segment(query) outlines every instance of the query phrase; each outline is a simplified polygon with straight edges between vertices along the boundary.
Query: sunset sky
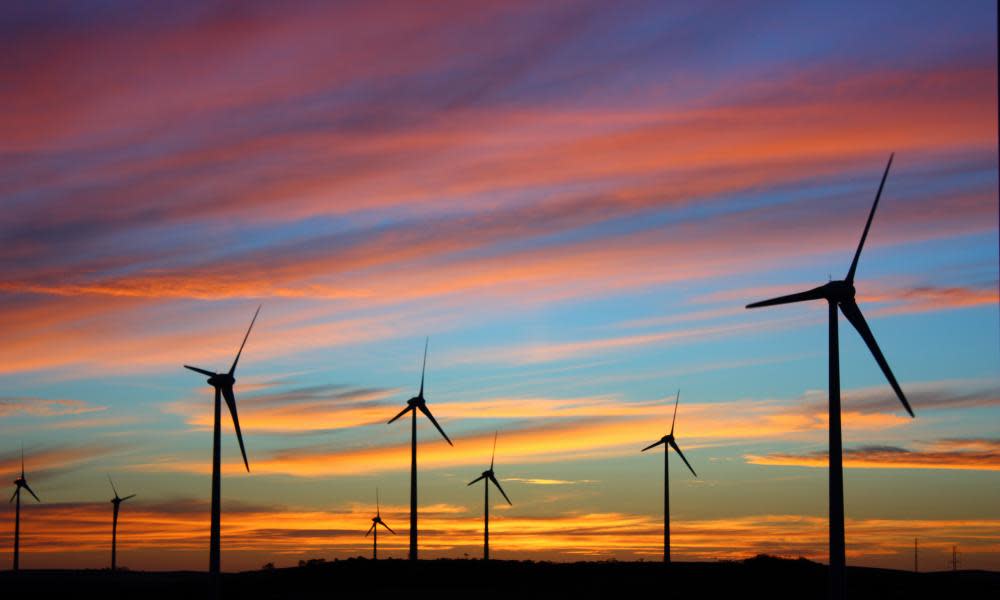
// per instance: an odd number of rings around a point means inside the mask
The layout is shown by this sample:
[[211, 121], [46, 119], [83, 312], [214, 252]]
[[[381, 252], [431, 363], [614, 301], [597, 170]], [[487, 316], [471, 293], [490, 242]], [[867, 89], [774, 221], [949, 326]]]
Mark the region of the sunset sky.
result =
[[[466, 487], [488, 464], [494, 431], [499, 430], [496, 473], [514, 504], [491, 510], [491, 550], [497, 559], [658, 560], [662, 541], [662, 452], [638, 452], [668, 431], [674, 393], [681, 391], [676, 437], [699, 478], [670, 456], [674, 560], [735, 559], [763, 553], [827, 560], [827, 333], [825, 305], [813, 302], [747, 312], [746, 303], [844, 278], [889, 154], [897, 153], [857, 274], [858, 301], [918, 417], [908, 417], [855, 331], [841, 320], [847, 563], [911, 568], [913, 539], [920, 538], [922, 568], [944, 569], [958, 544], [962, 568], [1000, 569], [1000, 316], [998, 297], [997, 15], [995, 2], [504, 2], [12, 2], [0, 12], [0, 472], [13, 482], [23, 442], [29, 483], [44, 502], [22, 504], [21, 568], [108, 566], [112, 475], [121, 492], [139, 495], [122, 507], [118, 561], [132, 569], [207, 569], [213, 390], [182, 364], [226, 371], [257, 305], [263, 306], [238, 368], [236, 392], [251, 471], [246, 474], [229, 420], [223, 430], [222, 568], [227, 571], [370, 553], [369, 527], [378, 486], [384, 520], [401, 535], [380, 537], [380, 554], [406, 555], [409, 472], [409, 423], [386, 424], [418, 390], [424, 338], [429, 335], [426, 398], [455, 447], [420, 420], [421, 558], [481, 556], [482, 487]], [[1, 503], [0, 567], [8, 569], [13, 535], [13, 504]]]

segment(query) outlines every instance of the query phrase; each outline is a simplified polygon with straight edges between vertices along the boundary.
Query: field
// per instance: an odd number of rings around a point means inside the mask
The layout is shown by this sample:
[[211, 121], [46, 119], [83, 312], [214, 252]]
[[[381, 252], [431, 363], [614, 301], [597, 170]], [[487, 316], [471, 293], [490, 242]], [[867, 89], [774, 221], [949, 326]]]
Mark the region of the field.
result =
[[[809, 561], [760, 557], [740, 562], [677, 563], [668, 568], [659, 563], [615, 562], [541, 563], [505, 561], [437, 560], [414, 563], [398, 560], [371, 561], [364, 559], [318, 562], [300, 567], [225, 574], [222, 583], [222, 597], [235, 599], [324, 597], [377, 599], [415, 597], [439, 600], [463, 598], [521, 600], [525, 598], [630, 598], [681, 597], [693, 599], [753, 597], [783, 599], [826, 598], [826, 567]], [[210, 598], [212, 587], [206, 573], [188, 572], [45, 571], [0, 572], [0, 582], [6, 598], [68, 598], [113, 596], [130, 600], [149, 600], [155, 598]], [[1000, 573], [977, 571], [915, 573], [893, 570], [852, 567], [848, 571], [848, 598], [896, 599], [939, 598], [1000, 598]]]

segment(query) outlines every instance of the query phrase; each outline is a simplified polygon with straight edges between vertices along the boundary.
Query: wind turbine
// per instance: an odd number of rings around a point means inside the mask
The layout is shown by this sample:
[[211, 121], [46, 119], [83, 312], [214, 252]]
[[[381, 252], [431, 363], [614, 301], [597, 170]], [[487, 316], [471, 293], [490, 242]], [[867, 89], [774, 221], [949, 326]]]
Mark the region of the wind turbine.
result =
[[246, 469], [249, 473], [249, 467], [238, 419], [234, 390], [235, 379], [234, 374], [243, 349], [260, 309], [260, 305], [253, 318], [238, 352], [228, 372], [218, 373], [186, 365], [183, 367], [209, 377], [207, 381], [214, 389], [213, 469], [212, 478], [211, 522], [210, 537], [210, 560], [209, 571], [211, 575], [218, 576], [220, 571], [220, 454], [220, 401], [224, 397], [232, 417], [235, 430]]
[[498, 431], [495, 436], [491, 461], [490, 468], [468, 484], [470, 486], [483, 479], [484, 483], [484, 560], [489, 561], [489, 483], [492, 482], [498, 489], [510, 506], [512, 504], [497, 480], [494, 473], [494, 463], [496, 443]]
[[16, 499], [15, 527], [14, 544], [13, 565], [13, 571], [19, 571], [19, 539], [20, 519], [21, 497], [21, 488], [26, 489], [37, 502], [41, 502], [37, 495], [33, 491], [27, 483], [25, 476], [23, 446], [21, 452], [21, 475], [13, 482], [17, 488], [9, 501], [12, 502]]
[[828, 304], [829, 328], [829, 473], [830, 597], [838, 600], [844, 597], [845, 589], [844, 578], [846, 565], [844, 523], [842, 448], [841, 431], [838, 308], [858, 332], [868, 347], [906, 411], [914, 418], [914, 413], [880, 349], [855, 300], [854, 280], [858, 262], [876, 210], [894, 155], [890, 155], [857, 249], [845, 279], [840, 281], [831, 281], [822, 286], [798, 293], [749, 304], [746, 308], [753, 308], [813, 300], [826, 300]]
[[120, 497], [109, 475], [108, 478], [115, 495], [111, 502], [113, 505], [113, 523], [112, 536], [111, 559], [111, 570], [116, 571], [116, 535], [119, 512], [121, 503], [136, 496], [133, 494], [122, 498]]
[[405, 408], [387, 423], [391, 424], [408, 412], [412, 412], [411, 431], [411, 468], [409, 554], [409, 560], [418, 560], [418, 546], [417, 542], [418, 530], [417, 503], [417, 439], [416, 426], [418, 410], [426, 416], [449, 444], [454, 445], [440, 426], [427, 407], [424, 395], [424, 379], [429, 338], [425, 342], [425, 348], [421, 378], [420, 390], [417, 396], [409, 399]]
[[376, 516], [372, 518], [372, 525], [366, 534], [366, 538], [369, 534], [373, 534], [373, 560], [377, 560], [377, 526], [381, 525], [390, 532], [395, 535], [397, 533], [381, 520], [380, 511], [378, 489], [377, 490], [377, 511]]
[[675, 407], [670, 432], [654, 443], [642, 449], [642, 453], [660, 445], [664, 445], [664, 522], [663, 545], [663, 560], [665, 564], [670, 564], [670, 523], [669, 500], [669, 450], [671, 446], [696, 478], [697, 475], [686, 459], [674, 438], [674, 430], [679, 399], [679, 389], [675, 401]]

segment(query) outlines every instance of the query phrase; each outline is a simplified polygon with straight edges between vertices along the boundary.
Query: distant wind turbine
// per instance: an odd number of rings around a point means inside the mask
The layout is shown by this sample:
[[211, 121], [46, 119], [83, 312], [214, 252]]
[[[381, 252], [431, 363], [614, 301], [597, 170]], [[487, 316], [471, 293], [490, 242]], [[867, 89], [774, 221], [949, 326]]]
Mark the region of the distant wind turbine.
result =
[[411, 431], [411, 474], [410, 507], [409, 554], [409, 560], [418, 560], [417, 476], [417, 439], [416, 426], [418, 410], [426, 416], [449, 444], [454, 445], [440, 426], [427, 407], [424, 395], [424, 379], [429, 338], [425, 342], [425, 348], [421, 378], [420, 390], [418, 395], [408, 400], [405, 408], [387, 423], [391, 424], [408, 412], [412, 412]]
[[210, 544], [210, 560], [209, 571], [211, 575], [218, 576], [220, 572], [220, 521], [221, 517], [220, 502], [220, 435], [220, 401], [224, 397], [232, 417], [236, 434], [246, 469], [250, 472], [238, 418], [234, 389], [235, 379], [234, 374], [243, 349], [260, 310], [258, 307], [232, 365], [228, 373], [218, 373], [195, 367], [184, 365], [188, 369], [209, 377], [207, 383], [215, 389], [214, 401], [213, 458], [211, 515]]
[[490, 468], [468, 484], [470, 486], [483, 479], [484, 483], [484, 560], [489, 560], [489, 485], [491, 481], [498, 489], [510, 506], [512, 503], [500, 485], [494, 474], [494, 464], [496, 443], [498, 431], [495, 436], [491, 461]]
[[845, 280], [829, 282], [825, 285], [802, 292], [746, 305], [753, 308], [813, 300], [826, 300], [828, 304], [829, 328], [829, 473], [830, 597], [839, 600], [845, 596], [844, 578], [846, 566], [844, 520], [839, 357], [838, 308], [858, 332], [868, 347], [906, 411], [913, 417], [914, 413], [880, 349], [855, 300], [854, 279], [860, 256], [884, 187], [893, 159], [890, 155], [862, 235]]
[[671, 446], [696, 478], [697, 475], [684, 456], [674, 437], [674, 430], [679, 400], [679, 389], [675, 401], [675, 407], [670, 432], [654, 443], [642, 449], [642, 453], [660, 445], [664, 445], [664, 522], [663, 545], [663, 562], [670, 565], [670, 523], [669, 500], [669, 450]]
[[10, 502], [16, 501], [15, 526], [14, 544], [13, 565], [13, 571], [19, 571], [19, 536], [20, 524], [21, 490], [22, 488], [28, 491], [37, 502], [41, 502], [37, 495], [33, 491], [28, 484], [25, 477], [24, 458], [23, 446], [21, 452], [21, 475], [13, 482], [16, 487], [15, 491], [11, 498]]
[[373, 560], [377, 560], [377, 541], [378, 531], [377, 526], [381, 525], [390, 532], [395, 535], [397, 533], [389, 527], [381, 518], [380, 514], [379, 497], [378, 489], [376, 490], [377, 500], [377, 511], [376, 516], [372, 518], [372, 525], [366, 534], [366, 538], [369, 534], [373, 534]]
[[116, 535], [119, 512], [121, 503], [134, 497], [137, 494], [132, 494], [123, 498], [120, 497], [109, 475], [108, 478], [115, 495], [111, 502], [113, 505], [113, 521], [112, 536], [111, 559], [111, 570], [116, 571]]

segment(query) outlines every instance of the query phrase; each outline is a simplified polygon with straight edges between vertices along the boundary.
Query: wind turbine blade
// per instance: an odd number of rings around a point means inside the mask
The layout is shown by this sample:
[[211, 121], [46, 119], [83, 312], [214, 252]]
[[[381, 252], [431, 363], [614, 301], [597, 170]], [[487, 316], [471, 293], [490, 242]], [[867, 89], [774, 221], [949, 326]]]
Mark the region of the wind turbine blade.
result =
[[675, 403], [675, 408], [673, 416], [672, 423], [670, 431], [670, 435], [673, 435], [674, 431], [674, 428], [676, 420], [677, 410], [679, 402], [679, 390], [678, 390]]
[[25, 476], [25, 468], [23, 443], [22, 442], [21, 449], [21, 479], [23, 480]]
[[485, 475], [480, 475], [480, 476], [473, 480], [467, 484], [467, 487], [472, 485], [485, 478], [487, 476]]
[[682, 460], [692, 473], [697, 478], [697, 474], [686, 459], [679, 447], [675, 442], [671, 440], [670, 445], [678, 454]]
[[112, 486], [116, 498], [118, 498], [119, 495], [116, 489], [110, 476], [111, 475], [108, 475], [109, 483], [111, 484], [111, 488]]
[[489, 478], [492, 483], [496, 486], [510, 506], [512, 503], [506, 494], [496, 478], [492, 475], [490, 475]]
[[375, 529], [377, 522], [373, 522], [371, 526], [367, 532], [366, 531], [365, 537], [368, 537], [372, 532]]
[[224, 387], [222, 391], [233, 420], [235, 430], [247, 472], [250, 471], [238, 418], [237, 408], [234, 393], [232, 387]]
[[261, 308], [260, 304], [257, 309], [238, 352], [229, 371], [230, 376], [234, 374], [236, 367], [241, 355], [243, 349], [257, 317]]
[[137, 494], [133, 494], [120, 499], [123, 501], [128, 500], [135, 497], [136, 495]]
[[184, 368], [191, 370], [210, 377], [216, 375], [216, 373], [203, 369], [187, 365], [184, 365]]
[[876, 210], [883, 190], [886, 179], [894, 157], [894, 152], [890, 156], [883, 175], [872, 207], [869, 215], [861, 238], [846, 278], [847, 283], [853, 283], [858, 262]]
[[453, 446], [452, 442], [445, 433], [431, 413], [424, 404], [420, 404], [419, 407], [421, 412], [428, 418], [441, 434], [448, 443]]
[[803, 292], [782, 296], [746, 305], [747, 309], [762, 307], [784, 304], [823, 299], [825, 296], [823, 287], [818, 287]]
[[845, 316], [855, 328], [865, 342], [902, 404], [911, 417], [915, 416], [901, 388], [893, 374], [877, 343], [858, 306], [854, 300], [840, 303], [841, 310]]
[[380, 508], [379, 491], [378, 486], [376, 490], [377, 502], [377, 516], [380, 516]]
[[380, 524], [393, 534], [395, 535], [396, 533], [395, 531], [391, 529], [388, 525], [381, 521], [379, 521]]
[[665, 443], [665, 439], [660, 439], [660, 440], [642, 449], [642, 453], [648, 450], [658, 446]]
[[409, 411], [413, 409], [413, 406], [408, 406], [405, 408], [399, 413], [389, 421], [388, 420], [387, 424], [390, 424], [397, 420], [404, 415]]
[[425, 349], [422, 368], [420, 390], [418, 396], [419, 398], [423, 398], [424, 392], [424, 383], [426, 363], [427, 354], [429, 342], [429, 335], [425, 340]]
[[491, 461], [490, 470], [492, 471], [494, 466], [495, 452], [498, 433], [498, 431], [496, 431], [494, 440], [493, 451], [491, 457]]
[[33, 491], [27, 483], [28, 482], [23, 482], [23, 487], [37, 500], [35, 501], [41, 502], [41, 501], [38, 497]]
[[16, 487], [14, 492], [11, 497], [9, 501], [9, 503], [12, 503], [16, 497], [20, 489], [20, 487]]

